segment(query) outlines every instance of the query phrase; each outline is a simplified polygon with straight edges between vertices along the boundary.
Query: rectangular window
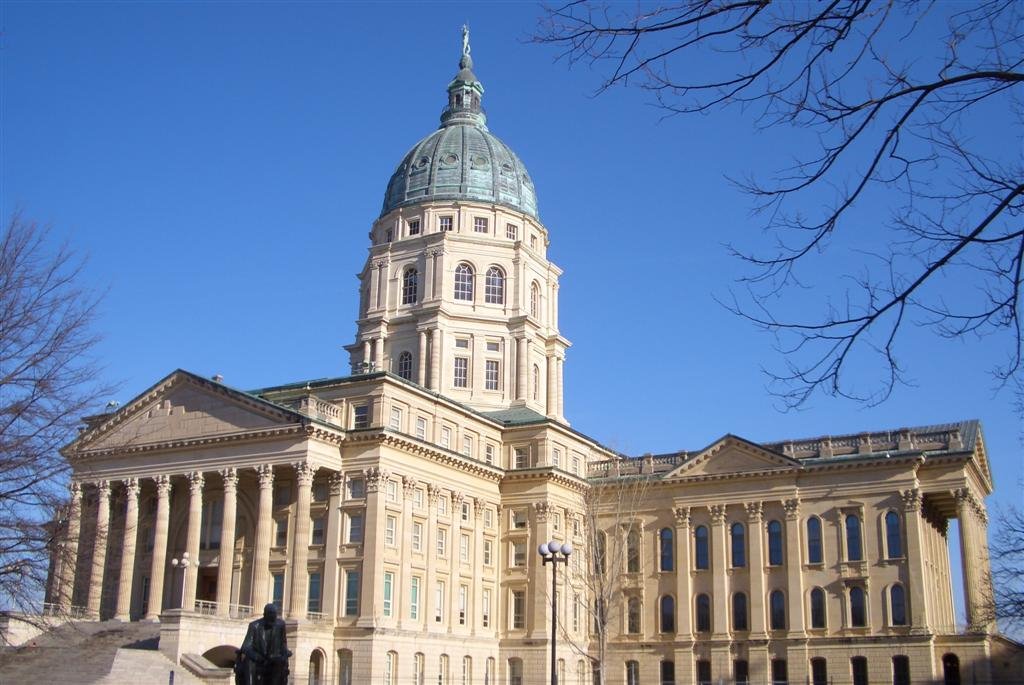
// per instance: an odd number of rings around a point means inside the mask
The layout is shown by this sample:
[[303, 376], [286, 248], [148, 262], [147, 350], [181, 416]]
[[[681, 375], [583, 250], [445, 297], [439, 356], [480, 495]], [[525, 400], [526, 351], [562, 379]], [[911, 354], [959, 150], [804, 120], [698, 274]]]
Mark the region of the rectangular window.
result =
[[577, 593], [572, 604], [572, 630], [575, 632], [579, 632], [580, 628], [580, 621], [582, 610], [582, 601], [580, 595]]
[[412, 529], [412, 550], [415, 552], [422, 552], [422, 531], [423, 527], [421, 522], [413, 522]]
[[457, 338], [455, 341], [455, 347], [458, 349], [466, 349], [468, 350], [470, 346], [470, 342], [468, 338]]
[[348, 499], [360, 499], [365, 497], [365, 485], [363, 479], [359, 478], [350, 478], [347, 483], [348, 487]]
[[524, 567], [526, 564], [526, 542], [513, 542], [513, 567]]
[[487, 233], [489, 229], [488, 223], [488, 219], [485, 217], [474, 217], [474, 232], [481, 233]]
[[747, 660], [734, 660], [733, 664], [734, 678], [737, 684], [737, 685], [741, 685], [749, 683], [749, 665]]
[[580, 475], [581, 462], [579, 457], [574, 456], [572, 459], [572, 472], [577, 475]]
[[464, 522], [468, 522], [470, 519], [470, 504], [467, 502], [463, 502], [461, 506], [461, 520]]
[[445, 585], [444, 581], [438, 581], [435, 590], [435, 622], [442, 622], [445, 593]]
[[772, 659], [771, 664], [771, 671], [772, 685], [788, 685], [788, 670], [787, 661], [784, 659]]
[[530, 241], [529, 239], [531, 249], [532, 249], [536, 250], [537, 246], [537, 236], [532, 234], [530, 236]]
[[391, 617], [393, 612], [393, 594], [394, 572], [385, 572], [383, 580], [383, 617]]
[[527, 448], [522, 447], [514, 448], [514, 468], [519, 469], [526, 468], [528, 464], [528, 452]]
[[388, 480], [386, 484], [386, 498], [388, 502], [398, 502], [398, 482], [394, 480]]
[[307, 611], [317, 613], [321, 612], [321, 586], [322, 588], [321, 575], [318, 571], [309, 574], [308, 583], [308, 592]]
[[490, 615], [491, 593], [490, 589], [483, 589], [481, 598], [482, 608], [482, 626], [486, 628], [490, 626]]
[[458, 600], [459, 604], [459, 625], [466, 625], [468, 598], [468, 586], [464, 585], [460, 585], [459, 590], [459, 596]]
[[485, 365], [485, 387], [489, 390], [499, 390], [500, 366], [499, 361], [495, 360], [486, 360]]
[[473, 452], [473, 438], [469, 436], [464, 436], [462, 442], [462, 453], [464, 456], [471, 457]]
[[439, 219], [439, 231], [453, 231], [453, 216], [440, 216]]
[[450, 448], [451, 440], [451, 430], [448, 426], [443, 426], [441, 432], [441, 446], [446, 449]]
[[500, 342], [496, 341], [488, 341], [486, 344], [486, 350], [489, 352], [500, 352]]
[[413, 219], [408, 221], [408, 233], [410, 236], [419, 235], [420, 233], [420, 223], [419, 219]]
[[487, 444], [485, 447], [485, 461], [489, 464], [494, 464], [494, 457], [495, 449], [492, 444]]
[[579, 518], [572, 518], [572, 524], [573, 536], [579, 538], [581, 531], [580, 526], [580, 522]]
[[893, 685], [911, 685], [909, 657], [905, 655], [897, 655], [892, 657], [893, 677]]
[[525, 591], [512, 591], [512, 615], [511, 628], [517, 630], [521, 630], [525, 628]]
[[869, 685], [868, 664], [867, 658], [862, 656], [856, 656], [851, 658], [851, 670], [853, 685]]
[[487, 566], [492, 565], [492, 554], [493, 544], [491, 540], [483, 540], [483, 563]]
[[414, 490], [413, 497], [413, 504], [416, 509], [424, 509], [424, 491], [421, 487]]
[[470, 539], [468, 534], [462, 534], [460, 537], [460, 561], [467, 564], [469, 560], [469, 545]]
[[280, 573], [276, 573], [272, 575], [273, 586], [272, 597], [272, 602], [278, 609], [279, 615], [283, 608], [284, 580], [284, 572]]
[[403, 413], [401, 409], [396, 407], [392, 407], [390, 413], [389, 427], [395, 430], [401, 430], [402, 415]]
[[512, 523], [514, 529], [525, 529], [527, 526], [527, 515], [526, 510], [514, 510], [512, 513]]
[[416, 422], [415, 434], [418, 439], [422, 440], [426, 439], [427, 426], [427, 422], [425, 418], [421, 417], [417, 417]]
[[513, 240], [517, 240], [518, 234], [518, 228], [515, 224], [509, 223], [506, 226], [506, 235], [507, 239]]
[[561, 531], [562, 527], [562, 515], [558, 512], [553, 512], [553, 531]]
[[311, 537], [310, 545], [323, 545], [325, 541], [325, 517], [319, 517], [312, 520]]
[[493, 528], [493, 511], [490, 507], [484, 508], [484, 524], [486, 528]]
[[557, 468], [561, 468], [562, 464], [562, 451], [558, 448], [554, 448], [552, 451], [552, 465]]
[[361, 543], [363, 540], [363, 518], [362, 514], [349, 514], [348, 543]]
[[439, 494], [438, 498], [437, 509], [438, 514], [443, 515], [447, 515], [448, 511], [448, 498], [442, 494]]
[[436, 556], [442, 558], [446, 556], [446, 552], [447, 530], [443, 528], [438, 528], [437, 531], [436, 552]]
[[468, 387], [468, 368], [469, 360], [465, 357], [456, 357], [454, 360], [454, 370], [453, 385], [457, 388], [464, 388]]
[[288, 519], [286, 518], [276, 519], [275, 547], [287, 547], [288, 527]]
[[[810, 659], [811, 669], [811, 685], [829, 685], [827, 670], [827, 663], [825, 658], [818, 657]], [[908, 681], [905, 685], [909, 685]]]
[[360, 576], [358, 570], [347, 570], [346, 575], [345, 608], [345, 616], [357, 616], [359, 612]]
[[369, 405], [364, 404], [353, 407], [353, 429], [361, 429], [369, 427]]
[[396, 543], [396, 538], [397, 518], [390, 515], [386, 517], [385, 540], [386, 545], [390, 547], [395, 547]]
[[707, 660], [696, 660], [696, 678], [698, 685], [711, 685], [712, 681], [711, 674], [711, 662]]
[[418, 620], [420, 600], [420, 584], [421, 582], [419, 577], [415, 576], [411, 578], [410, 595], [410, 618], [413, 620]]

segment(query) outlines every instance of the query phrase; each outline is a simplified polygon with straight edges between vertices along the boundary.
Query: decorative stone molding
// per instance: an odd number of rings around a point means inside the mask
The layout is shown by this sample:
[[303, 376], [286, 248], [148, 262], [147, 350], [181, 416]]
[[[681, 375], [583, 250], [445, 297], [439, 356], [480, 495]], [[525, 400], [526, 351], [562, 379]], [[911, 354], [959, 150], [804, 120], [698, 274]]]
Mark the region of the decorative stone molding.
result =
[[311, 487], [317, 468], [313, 465], [307, 462], [297, 462], [293, 464], [299, 487]]
[[745, 503], [744, 505], [747, 515], [748, 523], [755, 524], [761, 522], [763, 519], [763, 502], [759, 501]]
[[797, 520], [799, 517], [800, 499], [795, 497], [786, 499], [782, 502], [785, 512], [785, 516], [787, 520]]
[[409, 499], [412, 497], [415, 490], [417, 488], [418, 482], [416, 478], [411, 476], [402, 476], [403, 491], [405, 499]]
[[452, 491], [452, 502], [453, 506], [456, 510], [460, 509], [462, 504], [465, 500], [466, 496], [464, 492], [458, 491]]
[[273, 467], [268, 464], [261, 464], [256, 467], [256, 474], [259, 479], [259, 489], [267, 489], [273, 486]]
[[549, 513], [553, 513], [553, 508], [546, 500], [545, 501], [533, 503], [532, 507], [534, 511], [534, 514], [538, 523], [546, 523], [548, 518]]
[[372, 467], [365, 472], [366, 489], [368, 493], [377, 492], [380, 488], [390, 477], [390, 473], [378, 467]]
[[482, 519], [484, 511], [486, 507], [483, 501], [476, 497], [473, 501], [473, 515], [475, 520], [479, 521]]
[[137, 478], [128, 478], [123, 481], [125, 488], [125, 495], [129, 498], [137, 498], [140, 491], [140, 486]]
[[77, 502], [80, 498], [82, 493], [82, 487], [80, 482], [72, 480], [69, 484], [69, 490], [71, 499], [73, 503]]
[[675, 507], [673, 511], [677, 526], [686, 527], [690, 526], [691, 519], [690, 515], [691, 511], [690, 507]]
[[94, 483], [96, 488], [97, 496], [102, 499], [109, 498], [110, 494], [110, 485], [109, 481], [105, 480], [99, 480]]
[[709, 505], [707, 507], [714, 525], [721, 525], [725, 523], [727, 508], [725, 504], [718, 504], [714, 505]]
[[203, 473], [199, 471], [194, 471], [186, 474], [189, 484], [190, 494], [195, 495], [201, 495], [205, 481]]
[[427, 487], [428, 501], [431, 507], [435, 506], [437, 501], [442, 493], [442, 489], [434, 484], [428, 484]]
[[167, 474], [154, 477], [157, 492], [159, 497], [165, 498], [169, 496], [172, 487], [170, 478]]
[[922, 506], [923, 498], [919, 488], [911, 488], [900, 491], [904, 512], [909, 513], [915, 513], [920, 511]]
[[237, 469], [234, 467], [229, 467], [221, 470], [219, 472], [223, 480], [223, 485], [225, 492], [237, 490], [238, 478]]
[[329, 490], [330, 496], [335, 497], [340, 497], [343, 488], [344, 480], [344, 475], [340, 472], [333, 472], [328, 480]]

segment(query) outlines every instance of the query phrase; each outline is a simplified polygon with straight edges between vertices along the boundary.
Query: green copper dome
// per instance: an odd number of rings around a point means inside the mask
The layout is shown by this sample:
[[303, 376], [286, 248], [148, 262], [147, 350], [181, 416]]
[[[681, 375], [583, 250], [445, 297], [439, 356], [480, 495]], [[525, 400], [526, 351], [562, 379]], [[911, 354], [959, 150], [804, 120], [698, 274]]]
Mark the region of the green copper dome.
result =
[[472, 71], [473, 65], [469, 52], [468, 31], [463, 31], [463, 53], [459, 64], [460, 70], [448, 87], [448, 104], [442, 113], [440, 128], [419, 141], [405, 156], [390, 179], [382, 208], [382, 215], [398, 207], [431, 200], [469, 200], [500, 204], [538, 218], [537, 202], [533, 183], [523, 164], [510, 148], [488, 131], [481, 103], [484, 88]]

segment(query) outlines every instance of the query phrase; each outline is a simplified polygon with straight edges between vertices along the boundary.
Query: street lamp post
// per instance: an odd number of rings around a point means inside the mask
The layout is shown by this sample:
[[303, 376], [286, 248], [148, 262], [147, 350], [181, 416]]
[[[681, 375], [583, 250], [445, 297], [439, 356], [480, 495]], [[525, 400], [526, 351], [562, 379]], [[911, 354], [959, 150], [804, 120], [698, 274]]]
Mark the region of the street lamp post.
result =
[[551, 647], [551, 685], [557, 685], [558, 681], [557, 671], [556, 648], [557, 622], [557, 563], [567, 564], [569, 556], [572, 552], [572, 547], [570, 543], [561, 544], [556, 541], [540, 544], [537, 551], [543, 560], [543, 564], [552, 563], [552, 595], [551, 606], [552, 624]]
[[181, 600], [180, 605], [181, 610], [185, 609], [184, 603], [185, 597], [185, 587], [187, 579], [187, 570], [191, 563], [188, 552], [186, 551], [182, 553], [181, 558], [173, 558], [171, 561], [172, 567], [176, 568], [176, 569], [180, 567], [183, 573], [182, 578]]

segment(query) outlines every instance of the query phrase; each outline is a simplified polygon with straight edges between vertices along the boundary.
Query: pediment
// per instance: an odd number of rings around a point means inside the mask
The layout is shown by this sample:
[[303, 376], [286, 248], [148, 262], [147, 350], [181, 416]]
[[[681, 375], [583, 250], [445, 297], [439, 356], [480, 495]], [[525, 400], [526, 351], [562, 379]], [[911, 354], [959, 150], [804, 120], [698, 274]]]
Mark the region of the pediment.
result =
[[300, 415], [222, 385], [178, 370], [85, 433], [69, 447], [74, 451], [85, 452], [116, 450], [163, 443], [176, 443], [241, 434], [297, 424], [301, 422]]
[[685, 478], [718, 477], [749, 474], [763, 474], [767, 472], [783, 472], [800, 470], [803, 466], [796, 460], [764, 448], [758, 444], [730, 435], [722, 438], [706, 448], [696, 453], [667, 475], [666, 478]]

